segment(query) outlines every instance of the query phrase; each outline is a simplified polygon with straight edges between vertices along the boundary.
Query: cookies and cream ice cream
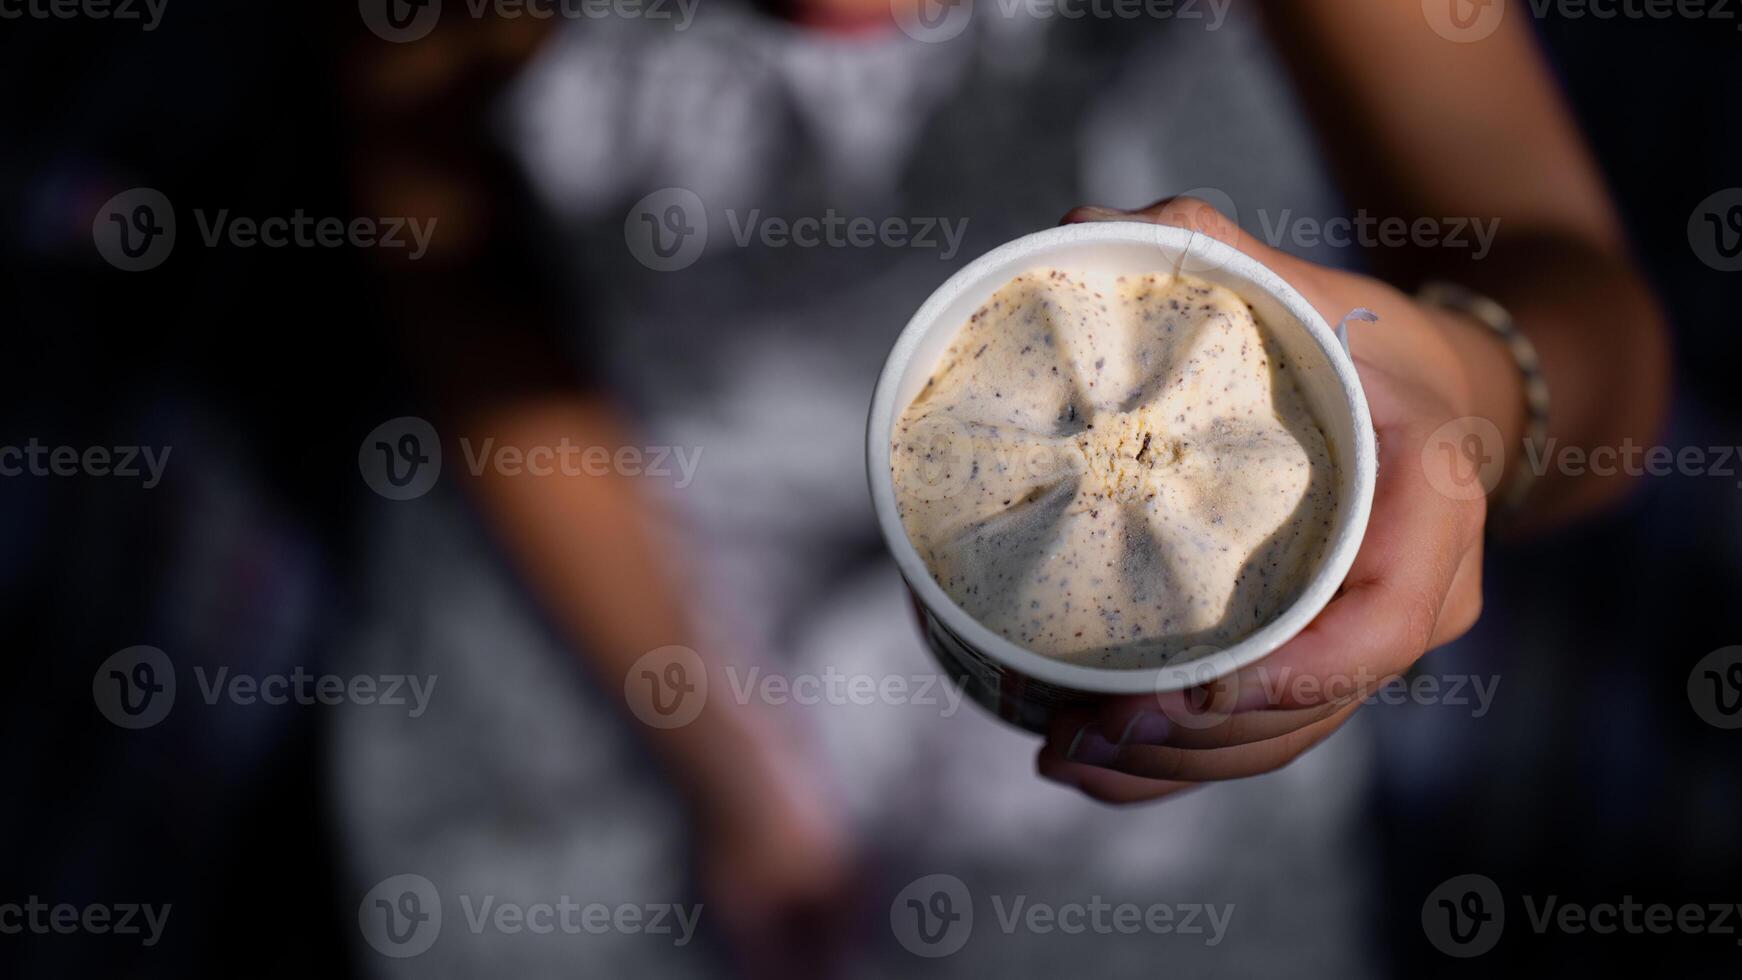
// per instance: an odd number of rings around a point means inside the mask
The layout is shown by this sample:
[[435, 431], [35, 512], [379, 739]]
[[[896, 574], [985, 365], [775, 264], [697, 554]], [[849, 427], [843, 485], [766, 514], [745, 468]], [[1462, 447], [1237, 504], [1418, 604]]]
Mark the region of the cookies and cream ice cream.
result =
[[1322, 554], [1335, 512], [1332, 456], [1280, 353], [1246, 302], [1222, 287], [1187, 276], [1153, 275], [1096, 278], [1054, 270], [1025, 273], [1002, 287], [963, 324], [934, 374], [896, 422], [892, 442], [892, 473], [900, 516], [914, 546], [943, 589], [979, 622], [1034, 652], [1092, 666], [1135, 668], [1161, 666], [1198, 646], [1229, 647], [1269, 622], [1300, 593]]

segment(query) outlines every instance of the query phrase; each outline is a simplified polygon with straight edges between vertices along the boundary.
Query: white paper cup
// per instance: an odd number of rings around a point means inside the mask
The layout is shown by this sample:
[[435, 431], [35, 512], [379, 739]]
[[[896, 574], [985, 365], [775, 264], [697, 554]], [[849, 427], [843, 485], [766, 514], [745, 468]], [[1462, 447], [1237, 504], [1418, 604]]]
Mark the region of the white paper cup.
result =
[[[907, 583], [919, 602], [926, 640], [942, 666], [980, 704], [1014, 725], [1041, 732], [1060, 708], [1087, 705], [1107, 695], [1136, 695], [1181, 690], [1204, 684], [1258, 661], [1303, 629], [1330, 600], [1350, 568], [1367, 526], [1377, 467], [1375, 438], [1365, 397], [1351, 358], [1323, 318], [1276, 273], [1226, 244], [1183, 228], [1139, 222], [1092, 222], [1049, 229], [1002, 245], [952, 276], [919, 308], [895, 343], [876, 386], [868, 424], [867, 453], [871, 494], [880, 529]], [[894, 424], [936, 368], [962, 324], [994, 292], [1020, 273], [1048, 268], [1118, 275], [1172, 273], [1183, 268], [1188, 274], [1227, 287], [1251, 304], [1272, 339], [1285, 353], [1304, 400], [1324, 434], [1337, 470], [1337, 507], [1325, 553], [1300, 595], [1273, 621], [1236, 644], [1160, 668], [1110, 669], [1064, 662], [1021, 647], [970, 617], [933, 579], [899, 519], [891, 467], [891, 437]]]

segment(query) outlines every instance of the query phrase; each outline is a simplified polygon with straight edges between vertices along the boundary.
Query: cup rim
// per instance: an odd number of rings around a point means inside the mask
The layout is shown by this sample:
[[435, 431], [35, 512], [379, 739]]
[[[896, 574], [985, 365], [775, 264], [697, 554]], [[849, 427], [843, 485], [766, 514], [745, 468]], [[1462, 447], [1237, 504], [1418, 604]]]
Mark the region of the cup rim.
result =
[[[1127, 695], [1183, 690], [1230, 674], [1267, 656], [1306, 627], [1328, 603], [1345, 578], [1362, 541], [1370, 514], [1377, 469], [1376, 441], [1367, 401], [1352, 359], [1323, 317], [1276, 272], [1227, 243], [1182, 227], [1135, 221], [1108, 221], [1059, 226], [1014, 239], [979, 257], [946, 280], [916, 311], [894, 343], [874, 390], [867, 427], [868, 480], [878, 525], [902, 575], [923, 606], [956, 635], [988, 657], [1028, 677], [1065, 688], [1096, 694]], [[1028, 254], [1068, 245], [1149, 244], [1170, 255], [1166, 271], [1183, 255], [1241, 281], [1242, 285], [1275, 301], [1304, 328], [1323, 353], [1339, 383], [1352, 417], [1355, 494], [1349, 512], [1301, 594], [1268, 624], [1229, 647], [1189, 662], [1154, 668], [1109, 668], [1072, 663], [1040, 654], [1003, 637], [968, 614], [937, 583], [910, 540], [897, 510], [891, 462], [891, 439], [896, 416], [906, 406], [895, 404], [901, 382], [922, 341], [936, 329], [957, 330], [961, 324], [941, 324], [938, 318], [963, 292], [988, 280]]]

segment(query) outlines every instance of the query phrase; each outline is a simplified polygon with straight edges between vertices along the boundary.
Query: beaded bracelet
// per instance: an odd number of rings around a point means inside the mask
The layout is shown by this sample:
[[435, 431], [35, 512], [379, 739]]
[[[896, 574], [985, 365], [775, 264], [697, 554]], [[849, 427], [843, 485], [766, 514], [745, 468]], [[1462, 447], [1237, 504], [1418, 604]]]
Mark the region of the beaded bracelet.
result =
[[[1420, 302], [1468, 315], [1489, 328], [1507, 344], [1522, 377], [1527, 413], [1523, 445], [1542, 444], [1547, 438], [1550, 396], [1536, 349], [1505, 308], [1493, 299], [1456, 284], [1442, 281], [1430, 281], [1423, 285], [1416, 296]], [[1529, 466], [1518, 466], [1508, 486], [1498, 495], [1503, 513], [1512, 514], [1520, 508], [1532, 485], [1534, 474]]]

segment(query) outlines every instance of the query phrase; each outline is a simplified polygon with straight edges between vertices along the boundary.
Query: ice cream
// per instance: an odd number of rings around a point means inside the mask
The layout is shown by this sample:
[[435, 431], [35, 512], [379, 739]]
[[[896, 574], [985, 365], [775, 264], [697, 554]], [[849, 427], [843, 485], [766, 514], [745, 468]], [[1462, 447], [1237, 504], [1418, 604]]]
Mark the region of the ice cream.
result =
[[1265, 625], [1298, 596], [1324, 551], [1336, 508], [1333, 458], [1282, 357], [1249, 305], [1228, 289], [1185, 275], [1098, 277], [1048, 270], [1022, 274], [999, 289], [961, 327], [933, 375], [896, 422], [892, 439], [892, 474], [900, 518], [915, 548], [946, 593], [982, 624], [1036, 653], [1091, 666], [1136, 668], [1160, 666], [1209, 647], [1228, 647]]

